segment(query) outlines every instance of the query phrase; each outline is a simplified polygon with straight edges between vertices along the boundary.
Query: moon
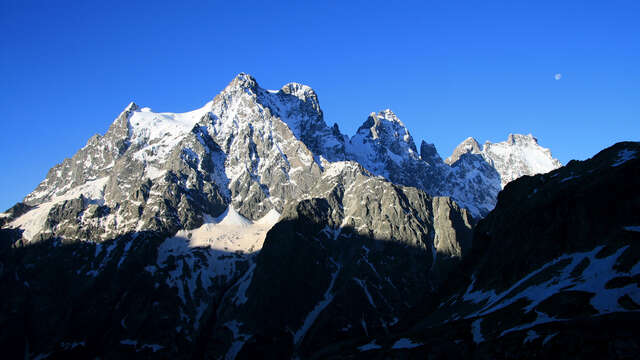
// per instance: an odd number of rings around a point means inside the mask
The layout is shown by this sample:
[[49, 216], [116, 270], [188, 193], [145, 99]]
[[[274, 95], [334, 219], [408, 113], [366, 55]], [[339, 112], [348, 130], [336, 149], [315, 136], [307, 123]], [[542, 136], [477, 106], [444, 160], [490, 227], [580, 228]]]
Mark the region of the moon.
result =
[[556, 80], [560, 80], [562, 78], [562, 74], [561, 73], [557, 73], [554, 75], [554, 79]]

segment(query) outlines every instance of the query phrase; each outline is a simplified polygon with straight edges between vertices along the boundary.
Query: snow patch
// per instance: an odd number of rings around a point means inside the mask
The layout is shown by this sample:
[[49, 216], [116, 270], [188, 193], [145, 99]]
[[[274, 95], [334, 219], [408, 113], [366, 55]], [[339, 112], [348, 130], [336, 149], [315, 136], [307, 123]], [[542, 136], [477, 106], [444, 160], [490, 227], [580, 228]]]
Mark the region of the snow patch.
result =
[[[621, 311], [627, 311], [617, 302], [620, 297], [627, 295], [636, 301], [640, 301], [640, 290], [634, 283], [623, 287], [609, 289], [604, 286], [613, 278], [621, 276], [634, 276], [640, 273], [640, 266], [634, 266], [628, 274], [615, 271], [613, 267], [618, 259], [629, 246], [623, 246], [609, 256], [599, 258], [595, 256], [604, 246], [599, 246], [588, 252], [564, 255], [549, 262], [537, 270], [531, 273], [500, 294], [493, 292], [470, 291], [475, 283], [475, 278], [462, 300], [485, 303], [481, 309], [466, 316], [468, 318], [485, 315], [494, 312], [512, 304], [521, 299], [527, 299], [530, 303], [522, 309], [528, 313], [544, 300], [561, 291], [574, 290], [592, 293], [591, 304], [600, 314], [604, 314]], [[550, 279], [542, 283], [531, 285], [523, 289], [518, 288], [534, 276], [561, 262], [571, 260]], [[512, 331], [528, 329], [534, 326], [559, 320], [537, 311], [537, 317], [533, 322], [520, 325], [502, 332], [501, 336]], [[580, 276], [575, 277], [570, 274], [584, 259], [588, 259], [588, 266], [584, 268]], [[479, 329], [479, 319], [474, 324], [475, 328]], [[515, 292], [516, 288], [519, 292]]]
[[525, 344], [534, 340], [540, 337], [534, 330], [529, 330], [526, 337], [523, 341], [523, 344]]
[[473, 339], [476, 344], [478, 344], [484, 341], [485, 340], [482, 334], [481, 328], [481, 324], [483, 319], [480, 318], [472, 322], [471, 326], [472, 336], [473, 334]]
[[559, 333], [553, 333], [555, 334], [551, 334], [545, 337], [542, 343], [544, 345]]
[[78, 199], [82, 194], [86, 200], [90, 202], [102, 204], [104, 201], [104, 190], [109, 177], [104, 177], [93, 181], [89, 181], [82, 185], [68, 190], [62, 194], [52, 197], [50, 201], [37, 205], [37, 206], [5, 226], [9, 228], [19, 228], [23, 230], [23, 238], [29, 241], [36, 235], [44, 229], [44, 225], [50, 211], [54, 206], [67, 200]]
[[383, 347], [377, 344], [375, 339], [369, 343], [361, 346], [357, 348], [358, 350], [362, 352], [371, 350], [380, 349]]
[[366, 282], [360, 279], [354, 277], [353, 279], [363, 290], [369, 302], [372, 307], [376, 308], [376, 306], [370, 294], [366, 285]]
[[238, 289], [233, 299], [233, 303], [237, 306], [245, 303], [248, 299], [246, 295], [246, 291], [251, 283], [254, 271], [256, 266], [255, 262], [252, 262], [248, 270], [238, 282], [237, 285]]
[[616, 167], [621, 165], [626, 162], [635, 158], [636, 156], [636, 151], [626, 149], [623, 149], [618, 153], [618, 157], [616, 161], [610, 166], [615, 167]]
[[397, 340], [392, 347], [394, 349], [409, 349], [421, 346], [424, 344], [420, 343], [415, 343], [410, 339], [406, 338], [402, 338], [398, 340]]
[[196, 124], [211, 108], [213, 102], [211, 101], [201, 108], [185, 113], [156, 113], [147, 108], [135, 111], [129, 116], [130, 134], [131, 143], [141, 148], [135, 153], [134, 158], [144, 162], [161, 162], [165, 160], [171, 151], [193, 128]]
[[216, 218], [206, 215], [205, 220], [203, 225], [196, 229], [190, 230], [181, 230], [175, 235], [190, 239], [190, 245], [193, 247], [203, 246], [222, 251], [231, 252], [252, 253], [261, 249], [267, 233], [279, 219], [280, 213], [273, 209], [260, 219], [254, 222], [237, 213], [230, 205], [226, 211]]
[[249, 340], [251, 337], [251, 335], [243, 334], [240, 331], [240, 326], [242, 326], [242, 323], [236, 320], [225, 322], [224, 326], [231, 330], [233, 335], [233, 341], [230, 347], [225, 356], [225, 360], [234, 360], [248, 339]]
[[316, 305], [307, 316], [304, 321], [301, 327], [294, 335], [294, 344], [299, 345], [304, 338], [305, 335], [322, 311], [332, 302], [334, 295], [332, 293], [336, 278], [341, 269], [341, 265], [333, 261], [333, 259], [330, 259], [332, 263], [336, 266], [336, 270], [332, 274], [331, 280], [327, 289], [321, 301], [318, 303]]

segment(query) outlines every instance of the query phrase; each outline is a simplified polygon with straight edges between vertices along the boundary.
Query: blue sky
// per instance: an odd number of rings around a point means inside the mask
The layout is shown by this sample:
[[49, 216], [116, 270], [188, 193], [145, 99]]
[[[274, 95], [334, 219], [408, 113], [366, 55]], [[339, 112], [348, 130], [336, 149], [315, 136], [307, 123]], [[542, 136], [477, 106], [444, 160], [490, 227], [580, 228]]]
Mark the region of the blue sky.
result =
[[240, 71], [254, 75], [262, 87], [276, 89], [291, 81], [305, 83], [316, 90], [328, 124], [337, 122], [344, 133], [353, 134], [370, 112], [391, 108], [409, 128], [418, 146], [421, 139], [434, 143], [443, 157], [448, 156], [456, 145], [468, 136], [495, 142], [505, 140], [509, 133], [532, 133], [564, 163], [572, 159], [584, 159], [620, 140], [640, 140], [640, 4], [636, 1], [426, 1], [393, 3], [388, 1], [320, 2], [235, 1], [181, 2], [13, 1], [0, 1], [0, 105], [2, 110], [0, 208], [6, 209], [32, 191], [52, 166], [73, 155], [94, 133], [102, 133], [130, 101], [161, 111], [181, 112], [197, 108], [215, 96]]

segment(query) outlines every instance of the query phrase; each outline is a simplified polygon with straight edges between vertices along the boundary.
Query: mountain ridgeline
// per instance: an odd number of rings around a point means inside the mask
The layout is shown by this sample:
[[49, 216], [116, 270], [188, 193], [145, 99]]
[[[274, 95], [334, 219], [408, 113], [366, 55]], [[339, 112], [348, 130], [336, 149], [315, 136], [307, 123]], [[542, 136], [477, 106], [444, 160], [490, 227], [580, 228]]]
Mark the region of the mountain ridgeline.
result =
[[[353, 136], [342, 135], [337, 124], [328, 127], [313, 89], [293, 82], [277, 90], [262, 89], [253, 77], [241, 73], [217, 96], [200, 109], [185, 113], [158, 113], [132, 103], [116, 118], [104, 136], [96, 135], [71, 158], [52, 168], [43, 182], [20, 203], [0, 215], [0, 286], [2, 290], [0, 343], [11, 355], [36, 357], [167, 358], [318, 358], [416, 356], [496, 358], [512, 356], [524, 348], [545, 357], [562, 331], [577, 332], [585, 321], [590, 326], [619, 326], [625, 334], [635, 331], [628, 321], [640, 307], [637, 237], [640, 230], [638, 184], [640, 146], [636, 143], [620, 143], [589, 160], [562, 165], [530, 135], [509, 134], [507, 142], [478, 144], [472, 137], [461, 143], [445, 161], [433, 146], [423, 141], [418, 149], [406, 127], [390, 109], [370, 114]], [[638, 344], [615, 332], [593, 345], [608, 358]]]

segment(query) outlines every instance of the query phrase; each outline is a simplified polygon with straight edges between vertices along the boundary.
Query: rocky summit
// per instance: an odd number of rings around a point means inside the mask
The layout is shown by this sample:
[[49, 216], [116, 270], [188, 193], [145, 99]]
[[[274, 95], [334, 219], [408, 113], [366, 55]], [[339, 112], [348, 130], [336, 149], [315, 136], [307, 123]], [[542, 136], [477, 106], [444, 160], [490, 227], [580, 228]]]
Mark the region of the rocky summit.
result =
[[[434, 146], [422, 140], [419, 149], [402, 121], [389, 109], [371, 113], [352, 137], [341, 133], [338, 125], [327, 126], [316, 92], [307, 86], [291, 82], [278, 90], [262, 89], [251, 75], [238, 74], [224, 90], [201, 108], [187, 113], [159, 113], [131, 102], [103, 135], [95, 135], [74, 156], [53, 167], [33, 192], [0, 216], [0, 343], [9, 358], [183, 358], [187, 359], [296, 358], [467, 358], [552, 357], [563, 343], [571, 345], [570, 358], [587, 357], [590, 350], [606, 358], [624, 358], [638, 349], [637, 331], [633, 324], [640, 307], [638, 255], [640, 144], [620, 143], [583, 162], [573, 161], [563, 167], [532, 135], [510, 134], [506, 142], [480, 144], [469, 137], [444, 161]], [[608, 329], [605, 336], [594, 332], [598, 328]]]

